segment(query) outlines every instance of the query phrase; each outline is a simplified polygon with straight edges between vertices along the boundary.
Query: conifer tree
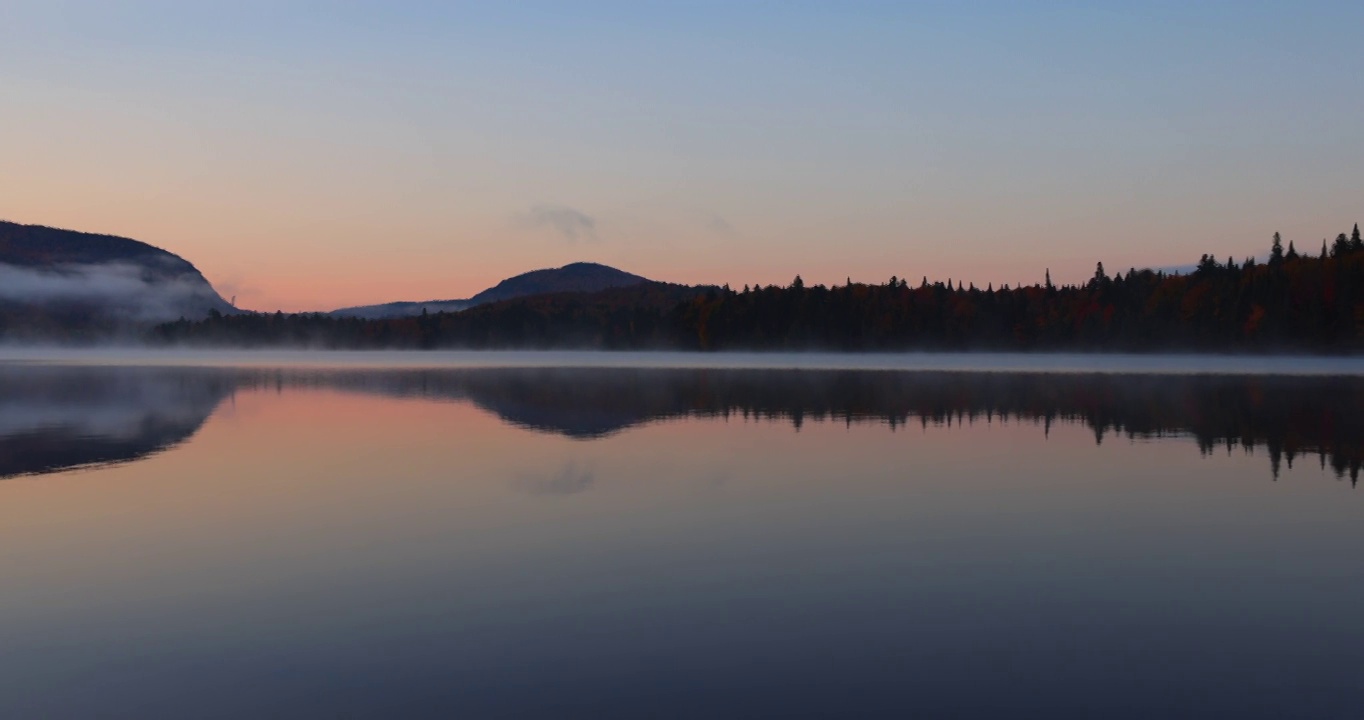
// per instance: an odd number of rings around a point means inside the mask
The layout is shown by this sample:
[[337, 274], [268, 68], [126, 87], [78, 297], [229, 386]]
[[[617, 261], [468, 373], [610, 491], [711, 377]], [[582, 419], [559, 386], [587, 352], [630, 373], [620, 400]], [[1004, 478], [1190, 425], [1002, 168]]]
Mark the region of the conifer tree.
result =
[[1344, 233], [1340, 233], [1332, 246], [1331, 253], [1332, 257], [1340, 257], [1350, 252], [1351, 248], [1350, 241]]

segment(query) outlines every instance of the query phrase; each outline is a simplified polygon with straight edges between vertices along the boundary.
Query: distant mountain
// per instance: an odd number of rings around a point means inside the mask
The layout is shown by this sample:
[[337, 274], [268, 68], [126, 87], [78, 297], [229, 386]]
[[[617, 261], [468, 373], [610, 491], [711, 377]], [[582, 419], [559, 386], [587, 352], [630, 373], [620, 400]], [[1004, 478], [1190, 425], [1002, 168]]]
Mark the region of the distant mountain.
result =
[[70, 338], [72, 331], [106, 333], [117, 326], [186, 318], [204, 318], [213, 310], [224, 313], [235, 311], [191, 263], [168, 251], [131, 239], [0, 221], [0, 334], [11, 338], [31, 335], [60, 334]]
[[611, 288], [629, 286], [649, 282], [646, 278], [596, 263], [578, 262], [555, 269], [536, 270], [503, 280], [495, 286], [476, 295], [470, 299], [470, 304], [474, 305], [533, 295], [566, 292], [593, 292]]
[[328, 313], [335, 317], [354, 317], [368, 319], [385, 319], [420, 315], [424, 310], [430, 313], [458, 311], [493, 302], [543, 294], [574, 292], [595, 292], [611, 288], [631, 286], [649, 282], [646, 278], [596, 263], [578, 262], [554, 269], [540, 269], [509, 278], [467, 299], [437, 300], [418, 302], [396, 302], [377, 305], [343, 308]]
[[591, 292], [550, 292], [484, 303], [459, 312], [400, 318], [358, 319], [314, 313], [283, 315], [244, 313], [216, 316], [200, 321], [176, 321], [155, 326], [144, 338], [155, 345], [228, 346], [243, 348], [289, 346], [328, 349], [409, 348], [456, 347], [468, 349], [514, 348], [649, 349], [680, 346], [673, 334], [677, 319], [696, 301], [716, 297], [726, 290], [713, 286], [689, 286], [649, 281]]

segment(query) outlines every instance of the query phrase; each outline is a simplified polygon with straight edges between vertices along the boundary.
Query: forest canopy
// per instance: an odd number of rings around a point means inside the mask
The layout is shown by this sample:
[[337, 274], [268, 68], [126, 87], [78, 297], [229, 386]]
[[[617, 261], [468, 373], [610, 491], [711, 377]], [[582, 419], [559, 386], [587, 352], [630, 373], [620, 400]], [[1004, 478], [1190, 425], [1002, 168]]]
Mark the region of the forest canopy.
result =
[[163, 344], [258, 346], [295, 345], [342, 349], [379, 348], [556, 348], [734, 350], [1152, 350], [1357, 352], [1364, 349], [1364, 248], [1357, 225], [1314, 253], [1303, 253], [1274, 234], [1266, 261], [1220, 259], [1204, 254], [1190, 274], [1131, 269], [1110, 274], [1100, 261], [1088, 282], [1054, 286], [1047, 271], [1041, 284], [981, 288], [965, 282], [891, 279], [882, 284], [807, 285], [797, 276], [788, 286], [700, 287], [650, 283], [592, 293], [548, 294], [488, 304], [463, 311], [384, 320], [333, 318], [318, 314], [213, 314], [205, 320], [170, 322], [151, 329], [148, 339]]

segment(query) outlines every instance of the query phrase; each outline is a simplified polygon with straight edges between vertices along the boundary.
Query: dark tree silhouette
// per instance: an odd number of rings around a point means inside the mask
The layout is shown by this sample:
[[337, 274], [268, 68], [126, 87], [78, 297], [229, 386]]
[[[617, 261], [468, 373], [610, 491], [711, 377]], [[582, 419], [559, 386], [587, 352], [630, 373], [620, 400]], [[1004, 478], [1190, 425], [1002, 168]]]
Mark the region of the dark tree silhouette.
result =
[[1043, 285], [980, 289], [963, 281], [929, 282], [926, 276], [916, 288], [895, 276], [885, 284], [807, 285], [798, 275], [787, 288], [752, 285], [737, 293], [727, 287], [694, 287], [649, 283], [592, 293], [563, 293], [506, 300], [452, 313], [372, 321], [312, 315], [217, 315], [200, 322], [181, 321], [157, 326], [150, 334], [156, 342], [259, 346], [288, 344], [340, 348], [531, 348], [574, 347], [597, 348], [906, 350], [910, 349], [1081, 350], [1162, 350], [1364, 352], [1364, 251], [1352, 250], [1352, 242], [1343, 232], [1331, 252], [1320, 257], [1298, 256], [1291, 242], [1287, 254], [1277, 233], [1267, 263], [1220, 261], [1205, 253], [1191, 275], [1132, 269], [1110, 277], [1100, 262], [1092, 279], [1081, 285], [1055, 286], [1047, 270]]

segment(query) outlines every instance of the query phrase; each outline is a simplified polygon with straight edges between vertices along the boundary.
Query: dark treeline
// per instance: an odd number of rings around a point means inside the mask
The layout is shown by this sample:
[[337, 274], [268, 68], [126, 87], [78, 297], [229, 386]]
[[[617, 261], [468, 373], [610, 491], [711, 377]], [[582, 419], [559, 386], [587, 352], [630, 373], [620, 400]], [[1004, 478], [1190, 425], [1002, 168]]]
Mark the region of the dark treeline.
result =
[[122, 338], [135, 338], [145, 330], [145, 326], [116, 317], [83, 303], [52, 303], [36, 304], [0, 297], [0, 340], [17, 343], [41, 343], [57, 341], [74, 344], [92, 344]]
[[182, 320], [154, 327], [149, 336], [151, 342], [244, 347], [302, 346], [332, 349], [421, 348], [630, 348], [679, 347], [672, 316], [692, 298], [713, 289], [652, 282], [591, 293], [566, 293], [546, 294], [487, 304], [452, 313], [442, 312], [412, 317], [378, 320], [338, 317], [317, 313], [291, 314], [213, 314], [201, 321]]
[[216, 315], [199, 322], [182, 321], [158, 326], [151, 335], [157, 342], [257, 346], [298, 343], [333, 348], [518, 348], [579, 347], [615, 349], [660, 348], [706, 350], [769, 349], [890, 350], [923, 349], [1057, 350], [1161, 350], [1358, 352], [1364, 348], [1364, 246], [1358, 227], [1312, 254], [1300, 253], [1291, 242], [1286, 249], [1276, 233], [1267, 262], [1218, 260], [1206, 254], [1188, 275], [1134, 269], [1110, 275], [1100, 262], [1093, 277], [1084, 284], [1055, 286], [1050, 280], [1024, 287], [978, 287], [958, 281], [912, 283], [894, 276], [886, 284], [805, 285], [798, 276], [788, 287], [699, 288], [653, 283], [589, 294], [547, 295], [489, 304], [461, 312], [391, 320], [367, 321], [312, 315]]

